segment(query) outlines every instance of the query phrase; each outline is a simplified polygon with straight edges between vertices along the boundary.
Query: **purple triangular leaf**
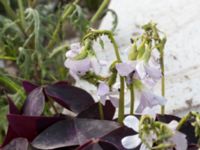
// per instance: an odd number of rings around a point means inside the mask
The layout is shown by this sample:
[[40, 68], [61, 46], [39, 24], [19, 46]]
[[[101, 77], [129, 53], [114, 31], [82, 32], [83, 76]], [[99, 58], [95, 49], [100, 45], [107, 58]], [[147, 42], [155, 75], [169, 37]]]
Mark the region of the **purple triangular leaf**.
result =
[[[85, 110], [79, 113], [77, 117], [80, 118], [100, 119], [99, 107], [99, 103], [95, 103]], [[103, 108], [103, 112], [104, 120], [112, 120], [115, 113], [115, 108], [110, 101], [106, 101], [105, 107], [104, 105]]]
[[23, 87], [27, 94], [28, 94], [34, 90], [34, 89], [38, 87], [38, 86], [28, 81], [23, 81], [22, 83]]
[[16, 138], [14, 139], [8, 144], [4, 147], [3, 146], [3, 150], [28, 150], [29, 144], [28, 140], [24, 138]]
[[75, 150], [120, 150], [112, 144], [108, 142], [102, 141], [101, 141], [98, 139], [94, 139], [82, 145]]
[[45, 105], [45, 96], [43, 92], [43, 88], [41, 87], [39, 87], [35, 89], [31, 92], [29, 94], [23, 107], [23, 115], [32, 116], [40, 116], [42, 113], [44, 109]]
[[5, 146], [6, 145], [13, 139], [19, 137], [16, 132], [12, 129], [10, 125], [8, 126], [8, 130], [2, 145], [1, 144], [0, 148]]
[[[116, 147], [121, 150], [127, 150], [122, 146], [121, 142], [122, 138], [123, 138], [127, 136], [137, 134], [136, 132], [129, 128], [125, 126], [123, 126], [119, 128], [115, 130], [114, 130], [103, 137], [102, 136], [101, 141], [103, 141], [111, 143]], [[134, 149], [134, 150], [138, 150], [136, 149], [138, 148]]]
[[72, 86], [71, 86], [66, 83], [58, 84], [58, 83], [53, 85], [49, 85], [45, 87], [45, 91], [46, 95], [51, 97], [52, 98], [58, 103], [64, 107], [71, 110], [72, 111], [76, 113], [80, 113], [82, 111], [86, 109], [93, 104], [94, 104], [94, 101], [91, 95], [87, 92], [82, 89]]
[[9, 127], [6, 138], [4, 142], [4, 145], [9, 143], [12, 139], [19, 137], [27, 138], [30, 142], [31, 141], [40, 133], [45, 129], [51, 125], [59, 121], [64, 119], [64, 117], [48, 117], [30, 116], [24, 116], [12, 114], [8, 114], [10, 115], [7, 115], [9, 124]]
[[9, 106], [9, 113], [12, 114], [20, 114], [20, 112], [14, 103], [12, 99], [8, 96], [7, 95], [7, 99]]
[[41, 149], [51, 149], [64, 147], [81, 145], [83, 144], [92, 138], [98, 138], [103, 136], [114, 130], [120, 126], [118, 123], [111, 121], [100, 120], [88, 119], [76, 119], [71, 118], [73, 119], [67, 119], [59, 122], [53, 125], [36, 137], [32, 143], [33, 147]]

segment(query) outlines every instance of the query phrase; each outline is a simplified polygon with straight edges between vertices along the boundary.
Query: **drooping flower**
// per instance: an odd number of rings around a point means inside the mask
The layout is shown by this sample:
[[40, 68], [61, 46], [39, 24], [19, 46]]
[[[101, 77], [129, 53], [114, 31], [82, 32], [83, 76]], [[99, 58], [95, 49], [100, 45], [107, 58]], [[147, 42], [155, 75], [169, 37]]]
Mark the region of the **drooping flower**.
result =
[[100, 101], [104, 106], [106, 101], [106, 100], [110, 100], [113, 105], [113, 106], [118, 107], [118, 98], [116, 96], [118, 95], [118, 91], [117, 90], [113, 91], [110, 91], [109, 86], [105, 83], [103, 82], [99, 84], [97, 92], [97, 96], [99, 97]]
[[134, 77], [137, 78], [137, 75], [135, 73], [136, 65], [136, 61], [127, 61], [129, 62], [124, 62], [116, 64], [116, 69], [120, 76], [125, 77], [126, 79], [127, 84], [131, 84], [133, 80]]
[[140, 102], [136, 110], [137, 113], [142, 113], [144, 109], [148, 107], [151, 108], [152, 108], [157, 105], [161, 105], [161, 106], [165, 105], [166, 101], [167, 101], [164, 97], [160, 96], [158, 96], [152, 93], [151, 91], [143, 90], [141, 93]]
[[[137, 134], [133, 135], [124, 137], [121, 141], [123, 146], [124, 146], [124, 148], [128, 149], [132, 149], [138, 147], [141, 143], [140, 150], [148, 150], [148, 149], [145, 144], [143, 144], [139, 136], [139, 134]], [[137, 132], [139, 132], [139, 121], [135, 116], [131, 116], [131, 115], [125, 118], [123, 122], [125, 126], [126, 126], [132, 129]], [[155, 136], [150, 135], [146, 137], [147, 141], [149, 145], [152, 145], [154, 137]]]
[[89, 71], [91, 67], [91, 63], [89, 59], [87, 58], [80, 60], [75, 60], [67, 59], [64, 63], [65, 67], [69, 69], [69, 72], [72, 77], [77, 80], [80, 78], [78, 77], [85, 75], [87, 71], [88, 72]]
[[[100, 68], [99, 69], [99, 64], [97, 59], [93, 56], [89, 56], [88, 57], [87, 52], [84, 52], [84, 48], [81, 47], [80, 43], [74, 43], [76, 44], [71, 44], [70, 49], [70, 50], [66, 52], [66, 56], [67, 58], [64, 63], [65, 67], [69, 69], [69, 72], [72, 77], [76, 80], [80, 79], [79, 78], [79, 77], [84, 76], [87, 72], [91, 71], [97, 73], [98, 73]], [[76, 57], [80, 55], [81, 53], [83, 54], [82, 59], [77, 59]]]
[[153, 54], [156, 52], [153, 51], [151, 56], [149, 60], [148, 61], [148, 62], [143, 61], [145, 60], [138, 61], [136, 66], [136, 70], [140, 78], [144, 84], [149, 86], [152, 87], [157, 83], [157, 81], [161, 79], [162, 75], [159, 61], [158, 56], [154, 56], [157, 54]]
[[81, 51], [81, 47], [80, 43], [74, 43], [70, 45], [70, 50], [66, 52], [66, 57], [69, 58], [73, 58], [77, 56]]

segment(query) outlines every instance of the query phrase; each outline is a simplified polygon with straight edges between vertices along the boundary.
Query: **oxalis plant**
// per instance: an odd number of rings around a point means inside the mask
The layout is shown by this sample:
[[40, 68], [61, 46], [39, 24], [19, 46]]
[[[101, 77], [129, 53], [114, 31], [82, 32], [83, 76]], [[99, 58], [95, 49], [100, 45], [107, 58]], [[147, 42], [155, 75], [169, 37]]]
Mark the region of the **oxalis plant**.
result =
[[[88, 29], [99, 21], [103, 15], [110, 11], [115, 17], [113, 24], [113, 31], [116, 26], [117, 19], [114, 11], [106, 9], [110, 1], [111, 0], [98, 0], [94, 1], [88, 0], [83, 1], [77, 0], [65, 1], [67, 0], [0, 0], [0, 95], [0, 121], [1, 119], [0, 128], [0, 145], [2, 142], [2, 138], [5, 134], [7, 129], [6, 115], [8, 108], [6, 101], [5, 91], [13, 99], [18, 108], [22, 107], [26, 96], [21, 84], [22, 81], [27, 80], [40, 85], [55, 82], [61, 80], [69, 80], [68, 75], [68, 70], [63, 67], [63, 63], [65, 59], [65, 52], [69, 49], [70, 41], [74, 38], [78, 40], [84, 36]], [[43, 111], [48, 115], [48, 108]]]
[[[66, 59], [64, 64], [70, 75], [78, 82], [85, 80], [96, 87], [96, 99], [85, 90], [74, 86], [69, 82], [63, 81], [59, 81], [51, 84], [39, 85], [34, 84], [28, 81], [23, 81], [23, 87], [27, 95], [26, 99], [21, 108], [17, 108], [11, 97], [7, 96], [7, 101], [9, 105], [9, 112], [7, 116], [9, 124], [7, 134], [1, 147], [4, 150], [10, 150], [17, 149], [21, 150], [36, 149], [64, 149], [69, 150], [73, 149], [80, 150], [123, 150], [128, 149], [157, 150], [198, 150], [200, 143], [200, 114], [196, 112], [191, 112], [182, 118], [165, 114], [164, 106], [167, 100], [164, 97], [164, 48], [166, 41], [166, 37], [157, 27], [155, 23], [151, 22], [142, 26], [143, 32], [140, 36], [130, 38], [131, 40], [127, 61], [122, 59], [118, 47], [113, 34], [111, 31], [90, 29], [81, 42], [72, 44], [66, 54]], [[97, 59], [93, 43], [103, 36], [105, 36], [110, 40], [117, 58], [110, 64], [108, 76], [103, 76], [100, 72], [99, 68], [104, 67], [105, 63]], [[162, 82], [161, 90], [162, 96], [158, 96], [152, 93], [152, 89], [161, 78]], [[130, 92], [130, 112], [125, 115], [125, 101], [127, 101], [125, 89]], [[134, 106], [136, 97], [139, 101], [139, 106]], [[160, 106], [160, 112], [156, 112], [154, 108]], [[139, 100], [136, 95], [140, 95]], [[102, 40], [99, 44], [103, 45]]]

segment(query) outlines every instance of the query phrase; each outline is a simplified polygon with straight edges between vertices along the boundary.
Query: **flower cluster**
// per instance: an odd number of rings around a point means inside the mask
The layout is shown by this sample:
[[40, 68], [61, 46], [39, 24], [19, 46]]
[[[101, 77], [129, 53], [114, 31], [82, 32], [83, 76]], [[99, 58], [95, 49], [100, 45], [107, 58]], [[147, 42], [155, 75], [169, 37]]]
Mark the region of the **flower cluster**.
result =
[[89, 55], [89, 53], [87, 49], [87, 47], [81, 47], [80, 43], [75, 43], [70, 46], [70, 50], [66, 52], [66, 56], [67, 58], [64, 64], [67, 69], [68, 67], [70, 75], [76, 80], [77, 80], [81, 77], [85, 75], [86, 75], [87, 72], [91, 71], [97, 73], [98, 73], [99, 69], [99, 64], [97, 60], [94, 56]]
[[[132, 149], [138, 147], [140, 144], [140, 150], [147, 150], [151, 149], [155, 141], [156, 143], [158, 139], [161, 140], [161, 139], [158, 134], [158, 132], [156, 133], [155, 131], [151, 130], [157, 127], [153, 127], [152, 129], [149, 128], [148, 134], [147, 132], [143, 138], [142, 138], [140, 126], [140, 121], [134, 116], [127, 116], [124, 120], [124, 125], [132, 129], [138, 133], [138, 134], [133, 135], [125, 137], [122, 140], [122, 145], [127, 149]], [[176, 148], [176, 150], [186, 150], [187, 148], [187, 144], [186, 135], [176, 130], [176, 128], [178, 124], [178, 122], [173, 120], [168, 125], [166, 124], [163, 126], [167, 128], [164, 128], [162, 126], [162, 130], [164, 130], [166, 129], [167, 132], [160, 131], [160, 133], [163, 132], [162, 134], [164, 134], [161, 136], [165, 137], [164, 133], [165, 135], [166, 133], [166, 138], [162, 139], [163, 141], [163, 148], [164, 146], [168, 147], [169, 150], [171, 150], [174, 148]], [[149, 126], [153, 125], [154, 123], [162, 125], [160, 122], [158, 122], [154, 121], [153, 123], [148, 125]], [[145, 131], [143, 129], [143, 135]], [[161, 129], [156, 129], [159, 130]]]

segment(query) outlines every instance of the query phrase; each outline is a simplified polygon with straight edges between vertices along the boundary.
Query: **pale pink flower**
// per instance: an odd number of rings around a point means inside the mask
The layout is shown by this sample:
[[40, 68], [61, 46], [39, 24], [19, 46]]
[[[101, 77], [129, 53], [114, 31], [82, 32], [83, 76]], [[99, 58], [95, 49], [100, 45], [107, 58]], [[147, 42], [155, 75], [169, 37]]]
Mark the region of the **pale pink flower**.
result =
[[118, 107], [118, 103], [119, 99], [115, 96], [119, 96], [118, 95], [119, 92], [117, 90], [113, 91], [110, 91], [109, 86], [105, 83], [103, 82], [99, 84], [97, 92], [97, 96], [99, 97], [100, 101], [104, 106], [106, 101], [106, 100], [110, 100], [113, 105], [113, 106]]
[[75, 59], [76, 56], [80, 53], [82, 49], [80, 43], [74, 43], [76, 44], [72, 44], [70, 48], [71, 48], [67, 53], [66, 51], [66, 56], [67, 58], [65, 62], [64, 63], [65, 67], [69, 69], [69, 72], [72, 77], [76, 80], [80, 79], [79, 78], [79, 77], [84, 76], [87, 72], [91, 71], [97, 73], [99, 72], [100, 68], [100, 66], [97, 60], [94, 56], [88, 56], [85, 58], [78, 60]]
[[154, 106], [159, 105], [164, 106], [167, 100], [163, 97], [162, 96], [158, 96], [152, 93], [151, 91], [143, 90], [141, 93], [140, 102], [136, 110], [137, 113], [142, 113], [145, 108], [150, 107], [148, 108], [153, 108]]
[[136, 70], [141, 80], [144, 84], [149, 86], [152, 87], [156, 85], [154, 84], [156, 84], [158, 80], [160, 80], [162, 76], [161, 69], [156, 66], [151, 65], [143, 61], [139, 61], [136, 66]]

